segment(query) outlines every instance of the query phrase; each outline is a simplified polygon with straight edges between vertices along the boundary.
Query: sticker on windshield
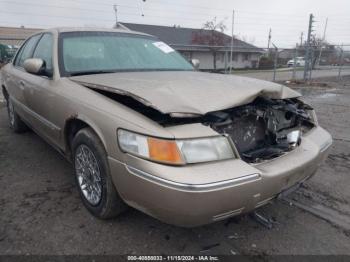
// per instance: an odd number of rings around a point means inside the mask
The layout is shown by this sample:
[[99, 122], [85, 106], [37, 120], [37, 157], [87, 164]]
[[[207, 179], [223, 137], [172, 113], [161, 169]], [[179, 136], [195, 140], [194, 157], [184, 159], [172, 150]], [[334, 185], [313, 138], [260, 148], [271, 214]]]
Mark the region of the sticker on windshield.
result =
[[163, 42], [154, 42], [153, 45], [155, 46], [165, 53], [170, 53], [175, 51], [175, 50]]

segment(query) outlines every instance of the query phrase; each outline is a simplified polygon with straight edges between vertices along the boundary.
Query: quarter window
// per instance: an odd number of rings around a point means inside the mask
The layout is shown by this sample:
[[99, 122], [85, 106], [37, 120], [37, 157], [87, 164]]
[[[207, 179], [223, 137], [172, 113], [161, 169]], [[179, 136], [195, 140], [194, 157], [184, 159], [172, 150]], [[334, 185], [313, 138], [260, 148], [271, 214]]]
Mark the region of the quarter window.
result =
[[14, 65], [18, 65], [19, 61], [20, 58], [23, 52], [24, 48], [26, 44], [27, 43], [24, 43], [17, 53], [17, 54], [14, 61]]
[[23, 64], [25, 60], [32, 57], [33, 51], [35, 47], [38, 40], [40, 39], [41, 35], [35, 35], [29, 39], [21, 49], [19, 54], [17, 58], [16, 59], [15, 65], [21, 67], [23, 67]]
[[53, 38], [51, 34], [44, 34], [43, 36], [38, 43], [33, 55], [33, 58], [39, 58], [45, 61], [46, 67], [47, 70], [51, 71], [52, 69], [52, 54]]

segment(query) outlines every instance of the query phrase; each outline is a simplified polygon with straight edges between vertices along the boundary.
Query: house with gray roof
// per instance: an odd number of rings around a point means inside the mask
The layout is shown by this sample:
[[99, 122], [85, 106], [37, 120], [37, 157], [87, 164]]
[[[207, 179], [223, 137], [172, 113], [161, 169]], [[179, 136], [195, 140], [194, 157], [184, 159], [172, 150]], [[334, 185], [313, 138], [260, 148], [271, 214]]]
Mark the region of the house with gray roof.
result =
[[[230, 63], [231, 37], [223, 33], [217, 31], [213, 32], [209, 30], [188, 28], [152, 25], [128, 23], [121, 23], [122, 25], [131, 30], [146, 33], [157, 37], [162, 41], [166, 43], [179, 52], [189, 60], [194, 59], [198, 59], [200, 62], [200, 70], [214, 70], [214, 55], [215, 57], [216, 70], [224, 70], [229, 67]], [[233, 45], [233, 55], [232, 68], [256, 68], [258, 65], [260, 56], [263, 54], [264, 50], [248, 43], [234, 38]]]

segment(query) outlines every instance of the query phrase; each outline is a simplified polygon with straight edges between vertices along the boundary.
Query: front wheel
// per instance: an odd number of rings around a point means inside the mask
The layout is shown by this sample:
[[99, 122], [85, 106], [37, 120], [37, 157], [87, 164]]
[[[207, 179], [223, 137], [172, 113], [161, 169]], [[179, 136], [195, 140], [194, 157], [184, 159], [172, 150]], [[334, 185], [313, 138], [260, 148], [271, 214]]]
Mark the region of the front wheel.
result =
[[9, 122], [10, 128], [16, 133], [21, 133], [27, 130], [28, 129], [26, 125], [21, 119], [16, 112], [12, 101], [11, 101], [10, 97], [8, 97], [7, 102], [7, 107]]
[[76, 181], [81, 198], [86, 208], [96, 217], [104, 219], [115, 217], [121, 213], [126, 209], [126, 205], [120, 197], [113, 184], [110, 173], [106, 152], [103, 145], [99, 139], [90, 128], [84, 128], [77, 133], [72, 142], [74, 170], [75, 168]]

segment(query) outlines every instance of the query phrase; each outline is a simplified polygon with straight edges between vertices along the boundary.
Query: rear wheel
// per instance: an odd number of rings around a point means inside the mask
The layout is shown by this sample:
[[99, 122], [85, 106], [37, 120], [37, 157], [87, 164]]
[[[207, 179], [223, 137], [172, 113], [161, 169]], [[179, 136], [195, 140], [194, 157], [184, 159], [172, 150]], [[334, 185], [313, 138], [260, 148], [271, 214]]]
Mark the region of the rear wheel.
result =
[[81, 198], [86, 208], [95, 216], [99, 218], [106, 219], [114, 217], [120, 214], [126, 209], [126, 205], [120, 197], [113, 184], [110, 173], [109, 166], [107, 160], [107, 155], [103, 145], [99, 139], [90, 128], [84, 128], [77, 133], [72, 142], [73, 160], [76, 178], [76, 181]]
[[27, 130], [28, 129], [25, 123], [21, 120], [19, 116], [16, 112], [12, 101], [11, 101], [10, 97], [8, 97], [7, 102], [7, 108], [9, 120], [9, 124], [11, 129], [15, 132], [17, 133], [21, 133]]

